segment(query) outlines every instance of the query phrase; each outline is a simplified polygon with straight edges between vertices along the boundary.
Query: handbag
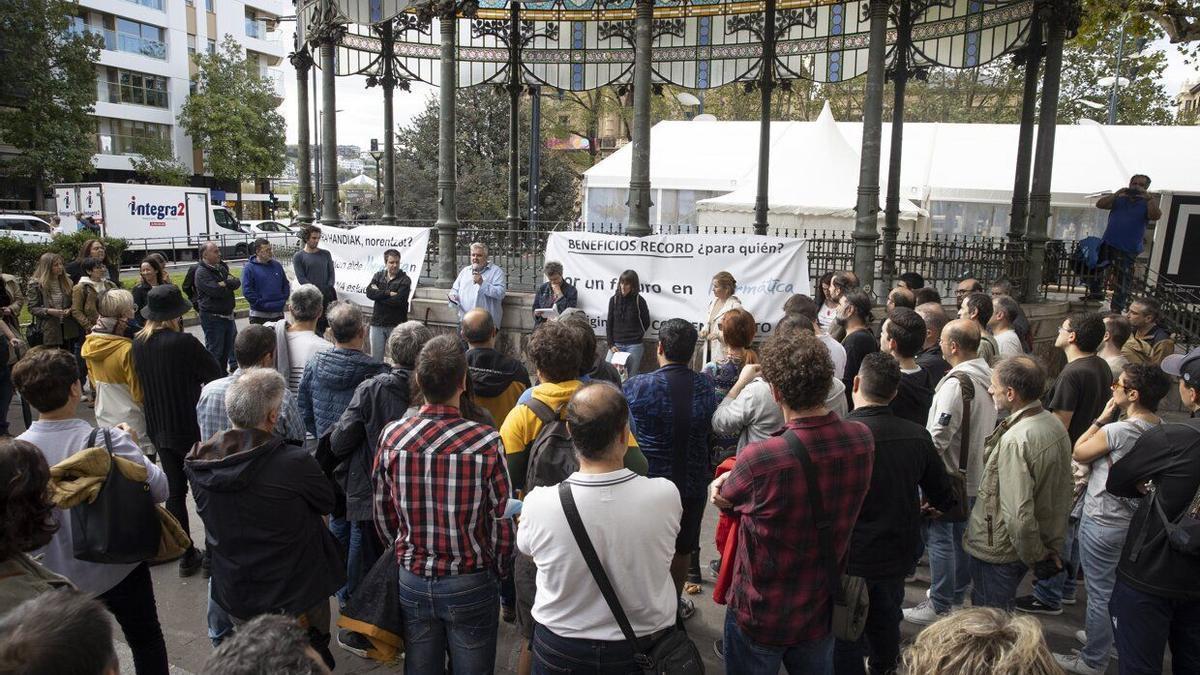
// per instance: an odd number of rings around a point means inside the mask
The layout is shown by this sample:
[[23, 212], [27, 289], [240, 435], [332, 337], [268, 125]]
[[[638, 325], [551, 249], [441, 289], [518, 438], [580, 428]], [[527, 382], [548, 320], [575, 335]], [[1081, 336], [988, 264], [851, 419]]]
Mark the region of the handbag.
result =
[[138, 482], [126, 478], [117, 467], [109, 430], [94, 429], [89, 437], [86, 448], [96, 447], [97, 434], [102, 432], [110, 461], [108, 473], [94, 501], [81, 503], [71, 508], [73, 551], [76, 559], [94, 563], [117, 564], [137, 563], [154, 558], [158, 552], [161, 533], [161, 527], [148, 481]]
[[954, 507], [942, 513], [936, 520], [952, 523], [966, 522], [970, 516], [969, 497], [967, 491], [966, 482], [969, 453], [972, 403], [975, 397], [975, 387], [969, 376], [962, 372], [951, 375], [958, 381], [962, 403], [962, 422], [960, 426], [960, 442], [958, 466], [957, 471], [950, 473], [950, 483], [956, 502]]
[[25, 334], [26, 342], [30, 348], [41, 346], [44, 341], [44, 333], [41, 321], [35, 316], [26, 328]]
[[865, 578], [839, 572], [832, 541], [832, 522], [824, 508], [822, 496], [814, 465], [806, 448], [796, 433], [786, 431], [785, 436], [790, 450], [800, 462], [804, 470], [810, 506], [816, 524], [819, 552], [826, 570], [828, 586], [833, 599], [832, 631], [836, 639], [853, 642], [860, 638], [864, 630], [869, 608], [869, 596]]
[[634, 653], [634, 659], [640, 669], [647, 675], [703, 675], [705, 671], [699, 652], [692, 640], [677, 624], [668, 629], [651, 644], [647, 645], [647, 640], [638, 638], [634, 632], [587, 533], [574, 500], [569, 482], [561, 482], [558, 489], [559, 495], [568, 524], [592, 575], [622, 632]]

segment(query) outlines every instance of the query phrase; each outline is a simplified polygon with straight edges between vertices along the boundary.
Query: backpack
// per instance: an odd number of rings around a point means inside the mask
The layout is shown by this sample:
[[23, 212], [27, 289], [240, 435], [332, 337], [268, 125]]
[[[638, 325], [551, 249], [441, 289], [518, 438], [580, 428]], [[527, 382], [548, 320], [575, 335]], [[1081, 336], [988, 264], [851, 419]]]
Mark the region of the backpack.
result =
[[566, 422], [560, 418], [561, 409], [552, 411], [544, 402], [532, 397], [526, 404], [543, 424], [528, 449], [529, 455], [526, 475], [525, 489], [527, 493], [536, 487], [548, 486], [560, 483], [580, 468]]

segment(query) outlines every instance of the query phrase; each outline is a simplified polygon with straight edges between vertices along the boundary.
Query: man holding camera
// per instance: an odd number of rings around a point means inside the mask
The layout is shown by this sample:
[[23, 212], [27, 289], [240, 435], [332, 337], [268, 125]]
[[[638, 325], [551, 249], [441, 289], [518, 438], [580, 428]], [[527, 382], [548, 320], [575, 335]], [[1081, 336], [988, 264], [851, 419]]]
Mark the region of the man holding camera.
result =
[[1060, 420], [1043, 408], [1039, 400], [1046, 376], [1041, 366], [1029, 356], [1016, 356], [999, 361], [993, 369], [989, 391], [998, 411], [1009, 413], [988, 439], [976, 502], [970, 514], [963, 545], [970, 558], [973, 607], [995, 607], [1012, 612], [1018, 586], [1030, 568], [1038, 579], [1051, 579], [1063, 569], [1061, 556], [1072, 498], [1071, 445], [1067, 431]]
[[[1136, 256], [1142, 251], [1144, 235], [1148, 221], [1157, 221], [1161, 216], [1157, 195], [1147, 192], [1151, 181], [1147, 175], [1135, 174], [1130, 180], [1129, 187], [1101, 197], [1097, 202], [1096, 207], [1110, 211], [1099, 254], [1099, 263], [1107, 262], [1117, 272], [1116, 287], [1111, 304], [1112, 312], [1124, 311], [1128, 295], [1130, 278]], [[1085, 299], [1102, 299], [1103, 293], [1104, 273], [1097, 273], [1089, 283], [1089, 292]]]

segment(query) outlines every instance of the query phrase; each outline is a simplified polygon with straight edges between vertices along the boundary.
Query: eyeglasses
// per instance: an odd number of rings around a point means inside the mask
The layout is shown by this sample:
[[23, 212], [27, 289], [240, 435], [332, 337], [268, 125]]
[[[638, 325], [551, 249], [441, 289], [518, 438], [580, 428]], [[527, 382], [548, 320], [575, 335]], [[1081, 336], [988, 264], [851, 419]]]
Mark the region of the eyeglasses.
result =
[[1123, 384], [1119, 382], [1113, 382], [1109, 387], [1114, 391], [1120, 390], [1126, 393], [1133, 391], [1137, 391], [1135, 389]]
[[958, 297], [965, 296], [971, 294], [973, 291], [969, 289], [956, 289], [954, 294]]

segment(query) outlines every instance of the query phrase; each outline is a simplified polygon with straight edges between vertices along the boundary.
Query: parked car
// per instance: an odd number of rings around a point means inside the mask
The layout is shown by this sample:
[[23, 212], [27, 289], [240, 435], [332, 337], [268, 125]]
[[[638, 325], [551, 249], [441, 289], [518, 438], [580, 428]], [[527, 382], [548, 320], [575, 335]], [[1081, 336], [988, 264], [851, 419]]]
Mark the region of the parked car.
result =
[[245, 232], [249, 234], [263, 234], [267, 235], [274, 234], [291, 234], [293, 231], [281, 222], [272, 220], [242, 220], [241, 223]]
[[29, 243], [45, 243], [50, 241], [52, 237], [52, 228], [47, 222], [36, 216], [16, 214], [0, 214], [0, 236], [13, 237]]

